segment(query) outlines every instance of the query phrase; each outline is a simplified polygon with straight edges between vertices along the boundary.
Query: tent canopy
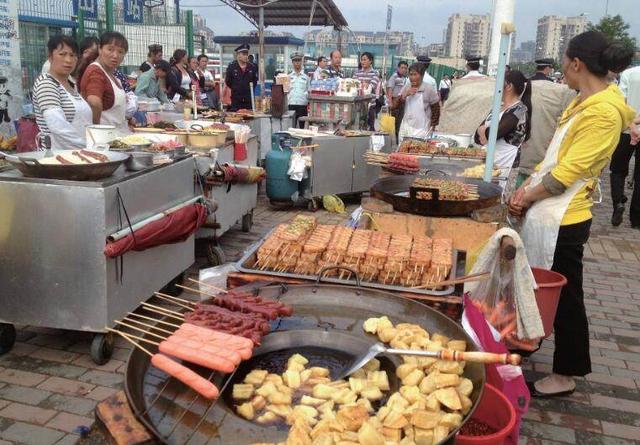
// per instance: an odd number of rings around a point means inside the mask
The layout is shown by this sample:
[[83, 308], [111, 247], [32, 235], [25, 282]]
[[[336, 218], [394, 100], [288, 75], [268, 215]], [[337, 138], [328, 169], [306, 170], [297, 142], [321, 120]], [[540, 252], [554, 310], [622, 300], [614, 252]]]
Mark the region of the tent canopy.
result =
[[233, 8], [257, 27], [259, 26], [259, 7], [263, 4], [264, 12], [264, 26], [308, 26], [314, 3], [315, 1], [315, 9], [311, 23], [312, 26], [334, 26], [337, 30], [349, 25], [333, 0], [244, 0], [237, 2], [233, 0], [220, 0], [224, 3]]

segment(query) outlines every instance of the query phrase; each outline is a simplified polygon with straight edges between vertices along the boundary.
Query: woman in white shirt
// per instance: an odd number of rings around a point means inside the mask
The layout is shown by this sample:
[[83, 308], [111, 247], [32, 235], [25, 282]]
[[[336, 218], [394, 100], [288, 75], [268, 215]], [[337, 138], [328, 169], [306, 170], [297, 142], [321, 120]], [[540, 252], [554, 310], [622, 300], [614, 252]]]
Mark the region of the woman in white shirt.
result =
[[450, 91], [451, 85], [451, 81], [448, 75], [444, 75], [442, 79], [439, 84], [439, 90], [441, 101], [444, 105], [448, 97]]
[[34, 112], [41, 135], [51, 137], [51, 149], [81, 149], [86, 147], [85, 132], [85, 126], [92, 124], [92, 111], [88, 104], [78, 92], [75, 84], [69, 77], [76, 67], [78, 60], [78, 45], [71, 37], [64, 35], [56, 35], [49, 39], [48, 46], [48, 60], [50, 65], [48, 72], [38, 77], [33, 86], [33, 94]]

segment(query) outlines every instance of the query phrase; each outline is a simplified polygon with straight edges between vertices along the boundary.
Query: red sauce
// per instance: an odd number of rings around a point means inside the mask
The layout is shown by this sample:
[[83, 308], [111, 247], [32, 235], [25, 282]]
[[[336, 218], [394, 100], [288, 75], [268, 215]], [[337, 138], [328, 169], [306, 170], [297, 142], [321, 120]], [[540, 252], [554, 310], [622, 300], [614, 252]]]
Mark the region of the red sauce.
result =
[[484, 436], [494, 434], [498, 431], [487, 424], [478, 420], [471, 418], [462, 426], [459, 432], [461, 435], [468, 436]]

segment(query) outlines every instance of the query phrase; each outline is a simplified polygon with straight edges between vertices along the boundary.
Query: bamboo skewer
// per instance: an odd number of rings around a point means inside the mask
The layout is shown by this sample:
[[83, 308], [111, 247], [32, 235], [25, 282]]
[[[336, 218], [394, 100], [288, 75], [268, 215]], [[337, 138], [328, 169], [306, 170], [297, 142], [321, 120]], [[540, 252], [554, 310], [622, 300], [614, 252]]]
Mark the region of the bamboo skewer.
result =
[[181, 307], [191, 310], [194, 309], [191, 307], [186, 305], [172, 299], [173, 298], [168, 298], [163, 294], [156, 292], [154, 295], [158, 298], [164, 300]]
[[150, 317], [139, 314], [133, 312], [129, 312], [128, 315], [133, 316], [152, 321], [166, 325], [177, 328], [180, 328], [180, 325], [175, 324], [160, 320]]
[[189, 281], [191, 281], [197, 284], [206, 286], [207, 287], [214, 289], [222, 293], [226, 293], [230, 292], [226, 290], [209, 284], [198, 280], [192, 279], [194, 278], [189, 278]]
[[166, 338], [157, 334], [143, 330], [143, 329], [123, 322], [118, 320], [113, 320], [116, 324], [124, 326], [144, 333], [161, 339], [163, 340]]
[[122, 321], [126, 321], [139, 324], [146, 327], [150, 329], [154, 329], [160, 332], [162, 332], [170, 335], [174, 333], [173, 332], [143, 322], [138, 320], [130, 319], [126, 317]]
[[148, 303], [144, 302], [143, 305], [148, 306], [152, 308], [166, 312], [166, 313], [174, 315], [179, 316], [182, 318], [184, 318], [184, 314], [179, 312], [164, 308], [160, 306], [152, 305]]
[[184, 317], [173, 315], [162, 311], [151, 305], [146, 304], [148, 303], [143, 303], [144, 307], [151, 312], [157, 313], [164, 316], [176, 319], [182, 321], [184, 321]]
[[106, 327], [106, 330], [117, 334], [120, 335], [136, 347], [137, 347], [147, 354], [152, 358], [154, 354], [149, 351], [145, 348], [134, 341], [130, 338], [129, 337], [129, 336], [122, 332], [108, 327]]
[[[124, 334], [132, 339], [133, 339], [151, 344], [155, 346], [159, 346], [160, 344], [159, 342], [155, 342], [151, 340], [146, 339], [142, 337], [141, 337], [131, 334], [126, 333], [128, 334]], [[122, 331], [117, 331], [120, 332]]]

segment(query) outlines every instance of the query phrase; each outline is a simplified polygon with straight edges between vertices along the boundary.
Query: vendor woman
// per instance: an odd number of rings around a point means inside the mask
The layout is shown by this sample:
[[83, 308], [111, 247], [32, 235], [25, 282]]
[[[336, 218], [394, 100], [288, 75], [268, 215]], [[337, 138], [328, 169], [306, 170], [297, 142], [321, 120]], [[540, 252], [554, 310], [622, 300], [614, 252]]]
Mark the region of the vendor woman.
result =
[[588, 241], [592, 219], [593, 194], [599, 195], [598, 178], [612, 156], [622, 131], [630, 125], [635, 115], [634, 110], [627, 105], [617, 86], [608, 84], [606, 78], [608, 71], [619, 73], [630, 64], [634, 53], [618, 43], [610, 43], [603, 34], [591, 30], [573, 38], [569, 43], [563, 59], [562, 68], [569, 87], [580, 92], [564, 112], [543, 161], [538, 165], [537, 170], [510, 199], [509, 212], [516, 216], [524, 216], [521, 234], [531, 266], [555, 271], [565, 276], [568, 282], [562, 289], [554, 323], [555, 345], [552, 374], [530, 385], [532, 395], [542, 397], [567, 395], [575, 390], [574, 376], [585, 376], [591, 372], [588, 324], [583, 297], [583, 259], [584, 244]]
[[[531, 87], [530, 82], [520, 71], [512, 70], [505, 74], [498, 128], [494, 162], [495, 166], [499, 168], [508, 169], [518, 166], [521, 145], [530, 138], [531, 124]], [[487, 145], [492, 117], [490, 113], [475, 132], [475, 140], [476, 144]]]
[[404, 114], [399, 131], [399, 141], [406, 137], [426, 138], [429, 132], [436, 127], [439, 121], [440, 108], [439, 103], [439, 97], [435, 89], [423, 80], [423, 75], [424, 65], [421, 63], [413, 63], [409, 69], [409, 81], [403, 88], [400, 93], [399, 99], [401, 104], [404, 104]]
[[89, 65], [82, 77], [81, 84], [81, 93], [90, 105], [93, 115], [93, 124], [113, 125], [121, 133], [129, 133], [126, 116], [127, 106], [127, 95], [120, 81], [115, 77], [114, 72], [122, 62], [128, 50], [128, 43], [125, 37], [117, 32], [105, 32], [100, 38], [99, 50], [97, 59]]
[[48, 55], [49, 67], [47, 72], [39, 76], [33, 87], [33, 102], [36, 121], [42, 135], [50, 136], [52, 149], [80, 149], [86, 147], [85, 134], [85, 127], [92, 123], [92, 111], [88, 104], [78, 92], [75, 83], [70, 79], [70, 75], [74, 70], [78, 61], [78, 46], [74, 39], [65, 35], [57, 35], [50, 38], [48, 42]]

